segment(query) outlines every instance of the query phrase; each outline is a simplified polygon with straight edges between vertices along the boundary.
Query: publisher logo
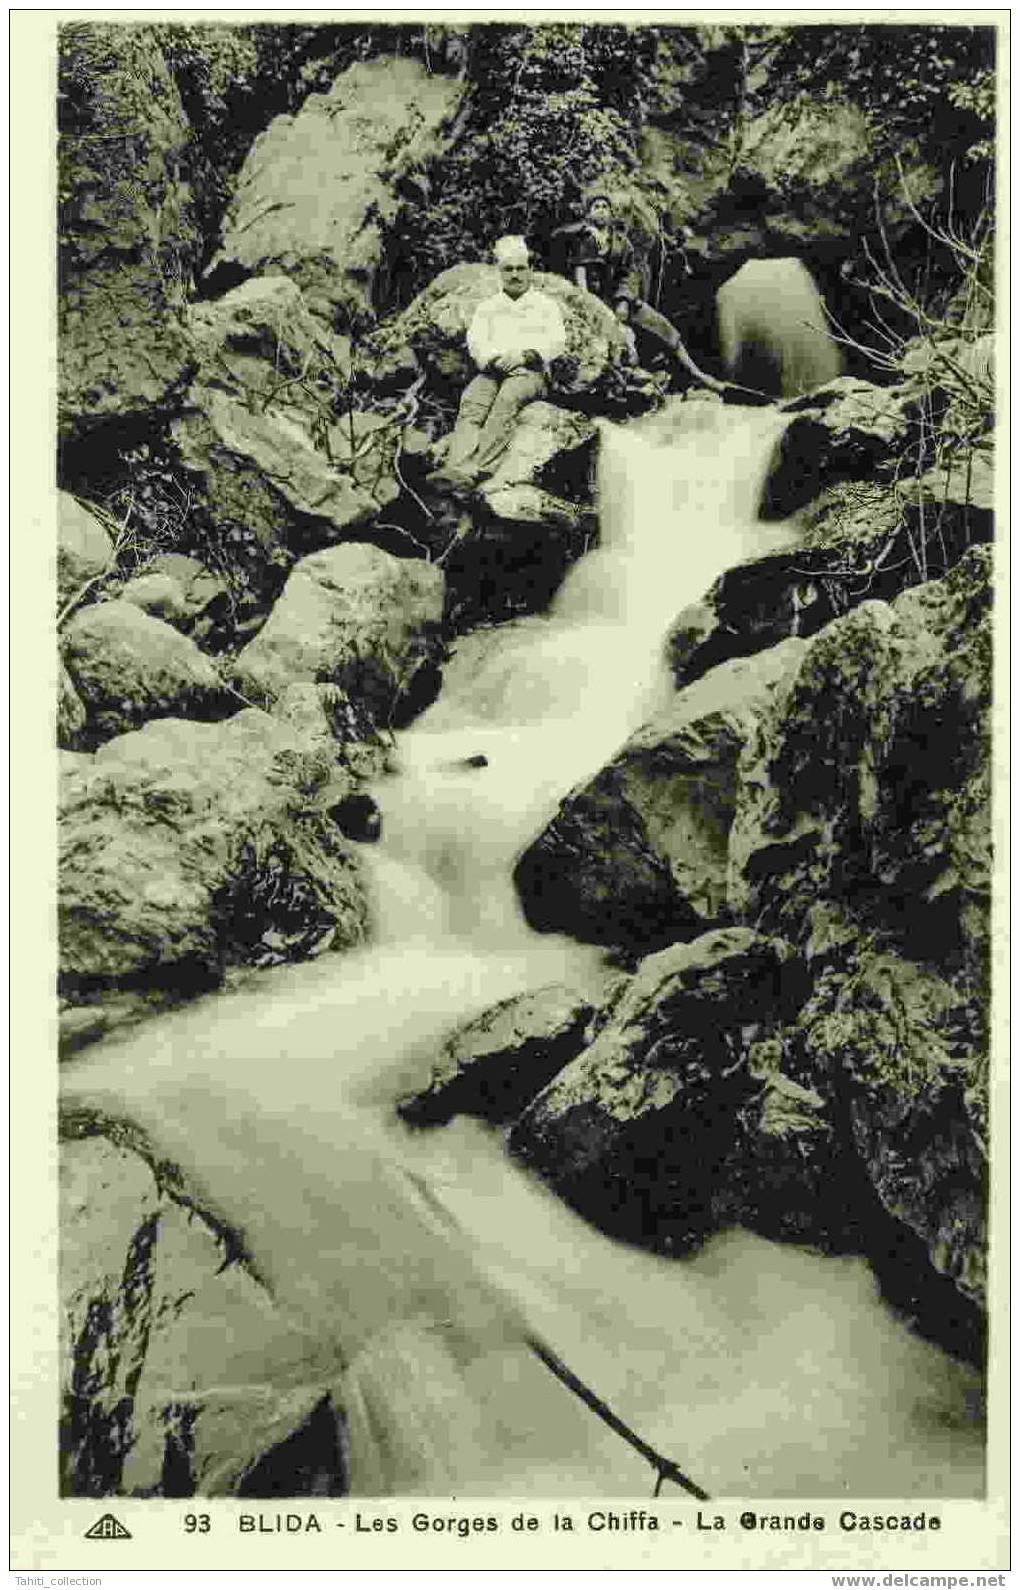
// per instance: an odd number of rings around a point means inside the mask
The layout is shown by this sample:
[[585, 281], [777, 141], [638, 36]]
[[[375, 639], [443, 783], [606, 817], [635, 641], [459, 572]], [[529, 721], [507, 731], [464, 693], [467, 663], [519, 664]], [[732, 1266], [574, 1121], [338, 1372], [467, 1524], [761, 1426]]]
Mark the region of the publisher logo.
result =
[[85, 1538], [95, 1540], [123, 1540], [132, 1538], [130, 1531], [124, 1526], [111, 1514], [107, 1513], [101, 1516], [85, 1533]]

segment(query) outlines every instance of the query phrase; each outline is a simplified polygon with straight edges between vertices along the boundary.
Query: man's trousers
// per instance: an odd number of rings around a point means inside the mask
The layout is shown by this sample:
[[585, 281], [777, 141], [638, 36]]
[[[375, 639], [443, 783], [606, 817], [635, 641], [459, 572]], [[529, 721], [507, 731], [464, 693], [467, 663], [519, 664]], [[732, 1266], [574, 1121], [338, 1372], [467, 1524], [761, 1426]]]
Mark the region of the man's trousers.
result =
[[515, 420], [523, 407], [541, 397], [548, 387], [544, 373], [519, 369], [502, 378], [485, 375], [476, 376], [465, 389], [460, 402], [456, 423], [444, 461], [444, 468], [467, 467], [479, 476], [492, 474], [497, 461], [507, 447]]

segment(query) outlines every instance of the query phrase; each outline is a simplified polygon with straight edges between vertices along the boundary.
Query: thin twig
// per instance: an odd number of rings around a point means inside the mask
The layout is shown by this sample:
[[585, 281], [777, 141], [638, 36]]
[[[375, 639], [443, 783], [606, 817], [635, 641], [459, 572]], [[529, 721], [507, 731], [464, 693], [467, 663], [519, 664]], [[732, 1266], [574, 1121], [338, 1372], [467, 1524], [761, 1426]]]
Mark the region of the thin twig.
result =
[[548, 1369], [582, 1401], [611, 1429], [624, 1440], [652, 1466], [657, 1477], [653, 1496], [658, 1496], [664, 1481], [668, 1479], [699, 1500], [706, 1501], [710, 1499], [707, 1493], [687, 1477], [676, 1464], [655, 1450], [618, 1417], [601, 1398], [579, 1379], [549, 1347], [537, 1337], [527, 1337], [527, 1344]]

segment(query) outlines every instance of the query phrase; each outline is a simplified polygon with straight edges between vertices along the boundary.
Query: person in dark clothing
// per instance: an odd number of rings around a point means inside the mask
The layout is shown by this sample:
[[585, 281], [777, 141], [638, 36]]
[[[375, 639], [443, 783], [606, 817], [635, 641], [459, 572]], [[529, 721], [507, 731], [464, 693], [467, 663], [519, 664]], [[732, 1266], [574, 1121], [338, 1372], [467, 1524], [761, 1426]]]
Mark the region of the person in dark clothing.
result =
[[634, 250], [615, 215], [609, 197], [597, 193], [588, 202], [585, 221], [575, 228], [567, 229], [568, 274], [577, 285], [598, 297], [609, 306], [627, 329], [632, 353], [636, 354], [634, 339], [635, 328], [646, 334], [667, 351], [686, 380], [692, 376], [700, 382], [706, 381], [703, 373], [694, 366], [675, 327], [646, 301], [643, 275]]

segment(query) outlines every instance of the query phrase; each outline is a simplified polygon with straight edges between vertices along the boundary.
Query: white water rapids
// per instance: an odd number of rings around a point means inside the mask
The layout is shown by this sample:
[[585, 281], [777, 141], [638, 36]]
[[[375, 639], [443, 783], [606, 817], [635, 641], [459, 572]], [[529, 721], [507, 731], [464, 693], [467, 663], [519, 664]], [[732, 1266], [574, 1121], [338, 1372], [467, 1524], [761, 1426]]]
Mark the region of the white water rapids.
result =
[[374, 894], [375, 942], [363, 951], [263, 974], [254, 990], [215, 995], [88, 1052], [64, 1069], [63, 1096], [135, 1120], [244, 1236], [261, 1273], [296, 1325], [335, 1348], [339, 1400], [347, 1413], [355, 1494], [648, 1496], [654, 1475], [644, 1461], [553, 1378], [524, 1343], [537, 1334], [630, 1425], [715, 1497], [979, 1496], [984, 1438], [971, 1409], [979, 1377], [907, 1331], [883, 1306], [864, 1260], [829, 1258], [732, 1230], [691, 1259], [666, 1259], [628, 1249], [593, 1230], [506, 1157], [499, 1134], [468, 1119], [416, 1134], [395, 1118], [394, 1100], [425, 1079], [444, 1034], [510, 993], [560, 980], [597, 989], [604, 974], [598, 952], [526, 928], [510, 881], [513, 861], [573, 785], [597, 769], [670, 692], [660, 648], [668, 623], [726, 567], [776, 544], [776, 532], [754, 523], [754, 504], [781, 423], [773, 412], [676, 403], [652, 422], [603, 429], [599, 481], [602, 544], [573, 569], [550, 613], [467, 637], [448, 668], [441, 700], [399, 739], [400, 773], [378, 787], [384, 840], [364, 853]]

